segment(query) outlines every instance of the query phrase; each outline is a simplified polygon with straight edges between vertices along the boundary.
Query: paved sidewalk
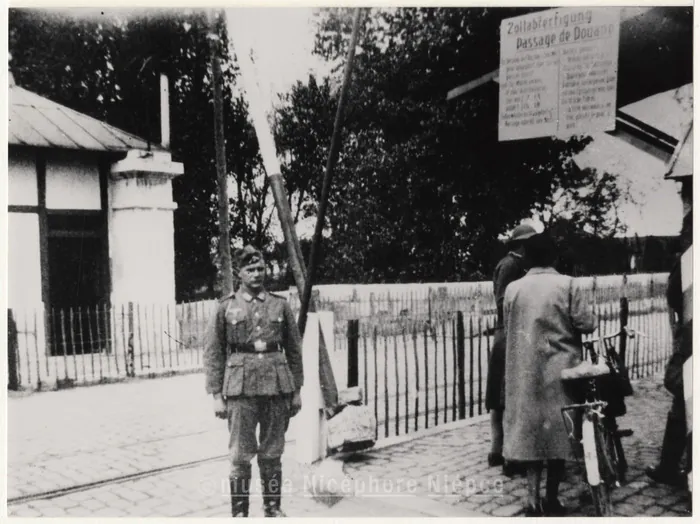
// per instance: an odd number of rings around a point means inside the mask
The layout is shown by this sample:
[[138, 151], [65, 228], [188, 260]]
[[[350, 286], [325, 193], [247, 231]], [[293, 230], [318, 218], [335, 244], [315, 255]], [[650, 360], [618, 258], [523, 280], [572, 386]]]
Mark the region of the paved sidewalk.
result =
[[26, 397], [8, 398], [8, 498], [40, 493], [209, 458], [226, 454], [226, 423], [211, 415], [210, 403], [204, 392], [202, 374], [197, 374], [33, 394]]
[[[9, 516], [228, 516], [226, 444], [226, 424], [212, 417], [209, 399], [203, 394], [203, 376], [198, 374], [9, 398], [8, 405], [8, 499], [94, 483], [74, 492], [37, 500], [9, 501]], [[521, 510], [525, 493], [525, 479], [505, 479], [498, 468], [488, 468], [485, 461], [490, 439], [487, 419], [480, 417], [400, 443], [347, 457], [345, 476], [331, 467], [303, 467], [293, 461], [293, 443], [289, 443], [284, 461], [285, 481], [285, 509], [290, 516], [349, 517], [515, 515]], [[628, 401], [628, 415], [622, 419], [621, 426], [635, 428], [635, 435], [624, 441], [630, 468], [629, 483], [613, 495], [619, 515], [686, 515], [686, 496], [680, 491], [654, 485], [645, 479], [642, 468], [656, 461], [670, 399], [658, 380], [637, 384], [635, 397]], [[582, 486], [573, 470], [562, 487], [563, 502], [575, 508]], [[336, 498], [334, 506], [314, 497], [314, 487], [338, 488], [345, 496]], [[250, 503], [253, 516], [260, 516], [261, 500], [257, 492]], [[575, 515], [587, 515], [590, 508], [582, 507]], [[160, 467], [173, 469], [149, 474]]]
[[[210, 399], [203, 392], [203, 375], [197, 374], [27, 395], [11, 393], [8, 404], [8, 515], [21, 517], [126, 516], [230, 516], [227, 490], [228, 464], [225, 457], [228, 438], [225, 422], [212, 417]], [[453, 512], [429, 501], [414, 503], [415, 509], [408, 512], [391, 498], [384, 502], [378, 498], [370, 500], [347, 497], [332, 505], [314, 498], [315, 466], [304, 467], [294, 461], [294, 441], [288, 442], [284, 459], [285, 491], [285, 511], [291, 516], [434, 516]], [[251, 516], [262, 516], [259, 491], [251, 501]], [[257, 467], [253, 464], [254, 484], [257, 485]], [[56, 496], [45, 496], [57, 490]], [[172, 468], [161, 472], [152, 470]]]

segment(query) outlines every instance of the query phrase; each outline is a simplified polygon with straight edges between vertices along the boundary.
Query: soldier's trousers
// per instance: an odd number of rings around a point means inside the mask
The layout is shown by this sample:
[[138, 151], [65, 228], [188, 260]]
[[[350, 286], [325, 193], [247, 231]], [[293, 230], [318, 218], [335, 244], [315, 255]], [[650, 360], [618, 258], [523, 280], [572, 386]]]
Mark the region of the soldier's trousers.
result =
[[[285, 434], [289, 424], [291, 399], [289, 395], [237, 397], [227, 399], [229, 439], [230, 475], [234, 477], [246, 478], [250, 476], [250, 462], [257, 455], [258, 463], [262, 472], [271, 468], [278, 471], [281, 467], [281, 457], [284, 451], [285, 443]], [[259, 434], [259, 442], [256, 436], [256, 429], [259, 424], [260, 429]]]

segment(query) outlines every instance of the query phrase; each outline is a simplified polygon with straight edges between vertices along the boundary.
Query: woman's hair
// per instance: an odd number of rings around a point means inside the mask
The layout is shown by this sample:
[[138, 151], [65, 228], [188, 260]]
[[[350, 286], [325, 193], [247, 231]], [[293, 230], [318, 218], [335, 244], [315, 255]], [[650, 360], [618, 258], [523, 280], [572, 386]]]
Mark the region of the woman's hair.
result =
[[554, 265], [558, 257], [558, 251], [557, 246], [553, 239], [546, 231], [535, 235], [524, 241], [525, 255], [532, 267], [549, 267]]

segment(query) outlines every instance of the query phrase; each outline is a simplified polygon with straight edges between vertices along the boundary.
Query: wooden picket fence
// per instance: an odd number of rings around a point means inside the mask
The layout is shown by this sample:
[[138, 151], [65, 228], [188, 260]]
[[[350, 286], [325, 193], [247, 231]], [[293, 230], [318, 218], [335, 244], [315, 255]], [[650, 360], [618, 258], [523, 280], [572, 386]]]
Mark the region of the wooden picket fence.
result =
[[[485, 414], [486, 379], [496, 319], [494, 315], [468, 315], [460, 311], [433, 323], [413, 324], [399, 333], [383, 332], [375, 325], [362, 330], [362, 320], [348, 320], [346, 330], [347, 350], [343, 352], [345, 363], [337, 362], [338, 375], [349, 385], [363, 387], [365, 403], [374, 408], [379, 438], [398, 436], [458, 420]], [[636, 334], [626, 340], [625, 362], [631, 379], [641, 379], [663, 371], [672, 349], [670, 325], [663, 298], [633, 302], [623, 296], [619, 304], [608, 303], [598, 307], [599, 326], [596, 335], [609, 335], [619, 332], [623, 324]], [[628, 309], [628, 315], [620, 315], [623, 309]], [[620, 352], [619, 339], [616, 346]]]
[[[354, 384], [363, 386], [365, 401], [374, 407], [381, 437], [401, 434], [484, 413], [485, 382], [495, 322], [495, 305], [490, 283], [477, 283], [409, 285], [402, 294], [400, 286], [320, 286], [316, 289], [318, 309], [334, 311], [334, 337], [330, 359], [340, 388]], [[135, 377], [153, 377], [177, 373], [202, 371], [206, 329], [217, 304], [216, 300], [177, 304], [107, 304], [71, 309], [16, 308], [9, 311], [10, 335], [8, 356], [9, 386], [14, 389], [47, 390], [117, 381]], [[666, 275], [657, 274], [576, 279], [576, 283], [597, 305], [600, 315], [600, 334], [619, 330], [622, 298], [627, 301], [630, 327], [645, 334], [629, 341], [626, 359], [632, 379], [642, 378], [663, 370], [672, 346], [665, 295]], [[299, 307], [295, 293], [287, 293], [294, 311]]]
[[189, 371], [201, 371], [203, 343], [207, 326], [216, 301], [180, 304], [148, 304], [130, 303], [118, 305], [101, 304], [92, 307], [59, 309], [30, 308], [9, 310], [9, 318], [17, 338], [10, 371], [10, 382], [19, 388], [52, 389], [109, 382], [132, 377], [149, 377]]

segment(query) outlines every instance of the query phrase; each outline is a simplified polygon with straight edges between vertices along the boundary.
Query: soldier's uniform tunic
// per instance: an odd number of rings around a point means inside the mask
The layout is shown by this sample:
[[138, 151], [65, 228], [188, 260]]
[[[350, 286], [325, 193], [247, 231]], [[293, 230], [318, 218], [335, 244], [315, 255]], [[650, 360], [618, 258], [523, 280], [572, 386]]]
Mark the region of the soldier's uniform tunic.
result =
[[[221, 299], [209, 328], [205, 350], [206, 391], [211, 394], [221, 393], [226, 401], [230, 438], [229, 442], [231, 490], [245, 492], [244, 510], [247, 515], [247, 494], [251, 470], [250, 462], [256, 454], [261, 476], [265, 505], [279, 503], [281, 484], [281, 462], [290, 415], [292, 394], [303, 386], [303, 373], [301, 351], [301, 336], [290, 306], [284, 298], [264, 291], [255, 296], [240, 291]], [[256, 428], [260, 425], [260, 440], [256, 439]], [[270, 487], [271, 481], [278, 487]]]

